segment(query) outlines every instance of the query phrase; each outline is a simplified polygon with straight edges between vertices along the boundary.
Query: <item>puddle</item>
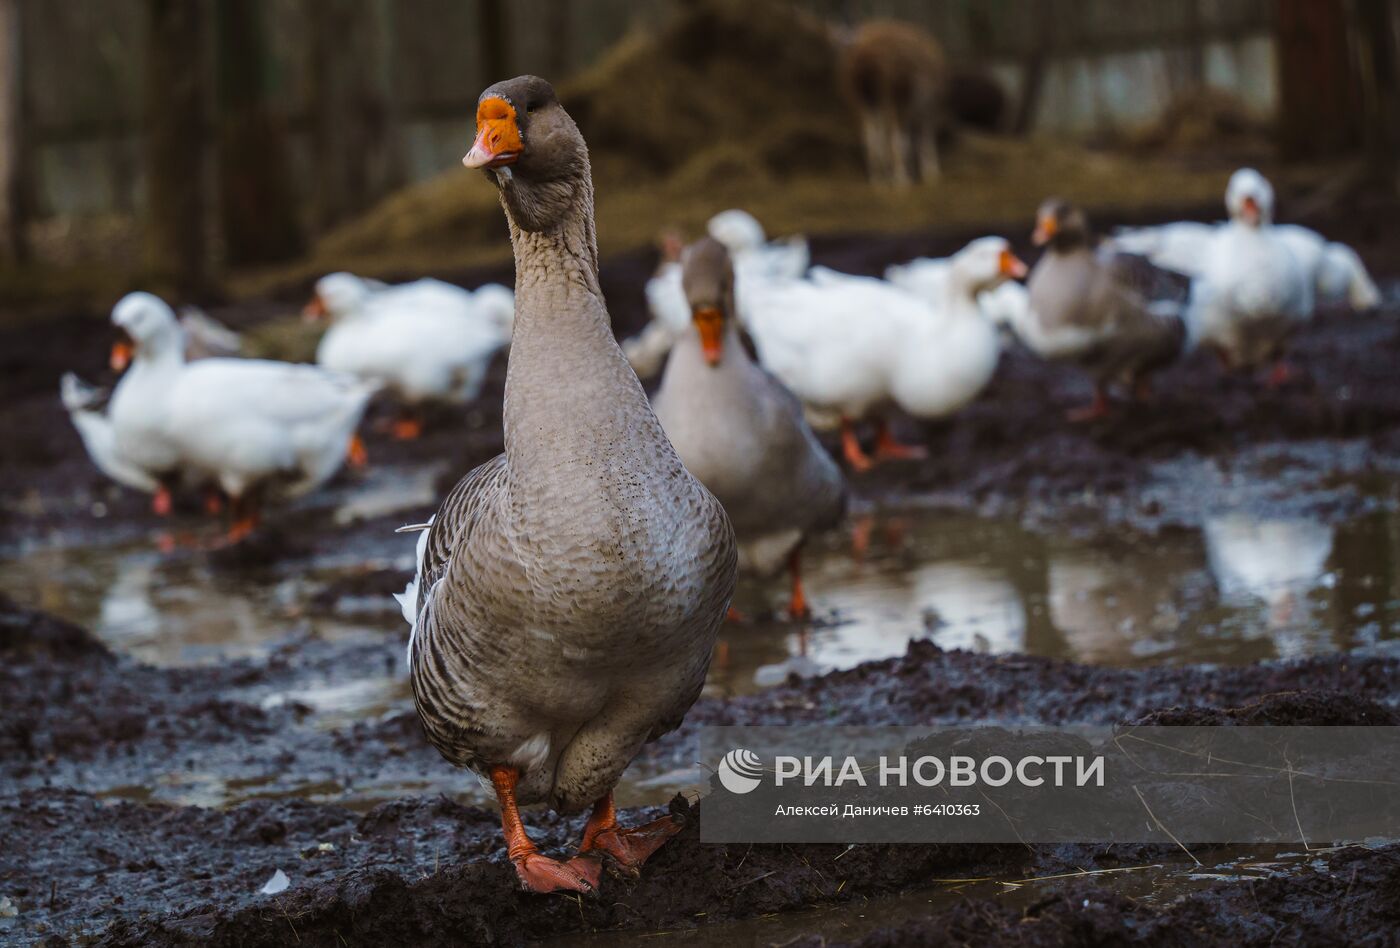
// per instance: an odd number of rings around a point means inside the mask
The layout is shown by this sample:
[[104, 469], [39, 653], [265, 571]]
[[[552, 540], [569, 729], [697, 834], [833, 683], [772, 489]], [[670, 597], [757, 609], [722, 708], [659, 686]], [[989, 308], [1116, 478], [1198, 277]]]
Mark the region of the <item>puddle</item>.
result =
[[[852, 558], [848, 536], [831, 535], [812, 545], [804, 557], [807, 591], [819, 620], [806, 629], [778, 621], [725, 627], [729, 665], [712, 671], [711, 694], [739, 694], [779, 682], [790, 674], [811, 675], [903, 654], [910, 639], [927, 638], [941, 646], [987, 653], [1022, 653], [1118, 666], [1195, 662], [1235, 664], [1348, 650], [1400, 638], [1400, 516], [1381, 512], [1334, 527], [1309, 518], [1265, 519], [1239, 513], [1208, 517], [1204, 530], [1171, 530], [1151, 538], [1125, 533], [1094, 541], [1031, 534], [1014, 523], [914, 511], [885, 518], [873, 528], [871, 546], [862, 561]], [[743, 581], [737, 599], [740, 610], [760, 615], [782, 607], [782, 579], [765, 586]]]
[[[835, 533], [814, 540], [804, 555], [805, 581], [818, 620], [809, 626], [759, 619], [724, 627], [725, 657], [712, 668], [709, 694], [742, 694], [783, 681], [789, 674], [814, 675], [904, 653], [911, 638], [986, 653], [1024, 653], [1120, 666], [1192, 662], [1235, 663], [1347, 650], [1400, 638], [1400, 515], [1382, 512], [1333, 527], [1313, 518], [1259, 520], [1241, 513], [1210, 517], [1203, 530], [1171, 530], [1151, 538], [1125, 532], [1094, 541], [1031, 533], [1013, 523], [914, 510], [884, 516], [874, 524], [865, 556], [853, 557], [849, 534]], [[389, 534], [380, 547], [333, 552], [294, 569], [250, 573], [211, 570], [201, 554], [162, 555], [146, 540], [103, 547], [50, 547], [0, 559], [0, 591], [91, 628], [115, 650], [156, 665], [177, 666], [264, 654], [290, 637], [309, 634], [332, 640], [380, 641], [405, 634], [395, 603], [383, 595], [342, 595], [331, 608], [308, 610], [307, 603], [330, 584], [353, 589], [355, 575], [368, 567], [409, 571], [411, 544]], [[381, 713], [408, 697], [400, 668], [375, 668], [362, 677], [315, 685], [288, 695], [334, 723]], [[749, 616], [771, 614], [783, 605], [787, 582], [781, 577], [766, 584], [741, 581], [736, 605]]]
[[298, 634], [312, 633], [327, 639], [379, 638], [385, 626], [369, 615], [306, 615], [307, 600], [337, 573], [319, 569], [298, 577], [261, 577], [212, 571], [200, 555], [163, 556], [147, 540], [110, 547], [40, 549], [19, 558], [0, 559], [0, 591], [89, 628], [114, 650], [156, 666], [211, 664], [228, 659], [266, 654], [276, 644]]
[[[1351, 649], [1400, 638], [1400, 515], [1381, 512], [1334, 527], [1306, 518], [1263, 520], [1235, 514], [1210, 518], [1202, 530], [1172, 530], [1151, 538], [1124, 531], [1096, 541], [1032, 533], [1013, 523], [910, 509], [875, 521], [865, 555], [855, 558], [848, 533], [816, 538], [804, 555], [806, 585], [818, 620], [809, 626], [763, 619], [724, 626], [724, 659], [713, 664], [707, 691], [712, 697], [747, 693], [784, 681], [789, 674], [813, 675], [903, 653], [912, 638], [995, 655], [1025, 653], [1115, 665], [1198, 662], [1234, 663]], [[290, 702], [308, 710], [302, 721], [321, 732], [408, 711], [412, 697], [401, 659], [405, 625], [388, 595], [359, 591], [356, 578], [368, 570], [410, 570], [412, 543], [388, 532], [383, 539], [333, 547], [323, 554], [254, 571], [213, 570], [206, 555], [185, 551], [163, 555], [148, 538], [102, 546], [55, 546], [0, 558], [0, 591], [90, 628], [116, 651], [157, 666], [178, 667], [267, 654], [293, 637], [393, 645], [354, 662], [308, 666], [274, 692], [257, 688], [231, 697], [271, 707]], [[216, 761], [171, 769], [143, 787], [134, 771], [95, 789], [114, 797], [222, 807], [262, 796], [294, 796], [361, 809], [407, 794], [442, 792], [473, 803], [487, 800], [472, 778], [448, 767], [410, 764], [352, 778], [337, 767], [321, 767], [296, 778]], [[691, 766], [656, 773], [632, 768], [618, 789], [619, 805], [662, 804], [676, 792], [702, 788], [706, 774]], [[786, 579], [741, 583], [736, 605], [751, 617], [771, 614], [785, 603]]]

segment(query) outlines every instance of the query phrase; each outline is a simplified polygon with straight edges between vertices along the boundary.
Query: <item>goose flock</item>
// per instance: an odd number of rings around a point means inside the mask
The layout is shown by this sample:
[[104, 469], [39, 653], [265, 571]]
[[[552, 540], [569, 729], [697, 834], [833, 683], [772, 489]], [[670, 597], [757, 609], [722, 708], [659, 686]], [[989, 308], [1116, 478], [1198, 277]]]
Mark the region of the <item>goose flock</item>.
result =
[[[1071, 365], [1094, 381], [1096, 398], [1076, 419], [1106, 414], [1115, 385], [1146, 398], [1151, 377], [1197, 347], [1210, 347], [1230, 369], [1271, 365], [1280, 383], [1289, 340], [1322, 300], [1369, 308], [1379, 297], [1355, 253], [1303, 229], [1274, 224], [1272, 187], [1250, 168], [1230, 179], [1225, 224], [1183, 223], [1096, 238], [1083, 209], [1053, 198], [1037, 210], [1033, 241], [1043, 252], [1029, 269], [1002, 236], [981, 237], [946, 259], [916, 259], [871, 278], [813, 266], [805, 239], [770, 240], [754, 217], [736, 208], [710, 219], [706, 236], [665, 258], [644, 292], [654, 319], [641, 335], [618, 345], [600, 287], [591, 171], [584, 139], [546, 80], [527, 75], [491, 86], [478, 99], [475, 140], [463, 161], [496, 187], [514, 251], [516, 290], [490, 285], [471, 292], [433, 279], [393, 286], [339, 272], [320, 279], [304, 314], [329, 321], [313, 366], [190, 353], [192, 333], [158, 297], [133, 292], [114, 307], [114, 366], [131, 359], [104, 409], [100, 393], [68, 374], [60, 394], [96, 467], [120, 484], [153, 494], [156, 511], [169, 513], [174, 489], [205, 490], [212, 510], [229, 503], [233, 542], [255, 529], [261, 505], [309, 493], [365, 454], [356, 430], [377, 392], [397, 402], [396, 437], [416, 437], [429, 403], [466, 404], [477, 397], [491, 360], [509, 346], [503, 413], [504, 453], [467, 473], [415, 531], [415, 574], [399, 600], [409, 631], [407, 659], [416, 708], [429, 739], [447, 760], [476, 772], [498, 797], [509, 859], [530, 891], [593, 891], [605, 867], [632, 873], [682, 825], [671, 816], [631, 829], [618, 823], [612, 789], [641, 746], [676, 727], [699, 694], [741, 570], [765, 578], [787, 571], [791, 617], [810, 615], [799, 558], [805, 540], [843, 519], [848, 495], [846, 476], [815, 430], [833, 430], [851, 472], [924, 451], [895, 439], [895, 414], [945, 420], [975, 400], [993, 378], [1008, 335], [1042, 358]], [[579, 851], [567, 860], [542, 855], [528, 837], [518, 807], [538, 802], [564, 813], [589, 812]], [[638, 377], [663, 373], [651, 399]]]

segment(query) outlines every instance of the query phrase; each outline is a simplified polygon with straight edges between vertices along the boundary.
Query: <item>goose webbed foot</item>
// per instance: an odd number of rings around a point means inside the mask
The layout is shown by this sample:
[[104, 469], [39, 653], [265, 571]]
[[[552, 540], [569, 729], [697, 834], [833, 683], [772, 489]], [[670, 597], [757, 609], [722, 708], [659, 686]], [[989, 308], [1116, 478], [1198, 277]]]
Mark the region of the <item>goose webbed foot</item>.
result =
[[233, 545], [242, 542], [255, 532], [260, 523], [260, 505], [257, 496], [247, 495], [239, 497], [230, 497], [231, 514], [233, 519], [226, 536], [226, 544]]
[[841, 433], [842, 449], [844, 458], [853, 471], [860, 473], [870, 470], [873, 466], [873, 461], [863, 450], [855, 431], [854, 424], [849, 418], [842, 417], [841, 422]]
[[1077, 423], [1102, 419], [1110, 414], [1111, 407], [1106, 391], [1101, 386], [1096, 388], [1094, 397], [1089, 405], [1069, 411], [1066, 416], [1070, 422]]
[[597, 801], [586, 825], [580, 853], [606, 853], [620, 870], [629, 875], [636, 876], [645, 862], [670, 839], [681, 831], [683, 824], [668, 815], [641, 826], [628, 829], [621, 828], [617, 823], [613, 796], [610, 792]]
[[1285, 386], [1295, 378], [1296, 372], [1289, 363], [1281, 359], [1275, 362], [1266, 380], [1266, 387], [1272, 390]]
[[601, 876], [601, 864], [597, 858], [578, 856], [565, 861], [560, 861], [533, 851], [512, 858], [518, 879], [526, 890], [534, 893], [545, 894], [556, 892], [570, 892], [588, 893], [597, 890]]
[[921, 446], [902, 443], [894, 437], [888, 421], [881, 421], [878, 432], [875, 453], [876, 460], [921, 460], [927, 458], [928, 454], [927, 449]]
[[519, 772], [515, 767], [497, 766], [490, 769], [490, 777], [501, 807], [502, 827], [507, 845], [507, 853], [524, 888], [528, 891], [541, 894], [564, 891], [586, 893], [597, 890], [601, 875], [601, 867], [597, 858], [581, 855], [563, 862], [540, 854], [526, 832], [519, 814], [516, 794]]

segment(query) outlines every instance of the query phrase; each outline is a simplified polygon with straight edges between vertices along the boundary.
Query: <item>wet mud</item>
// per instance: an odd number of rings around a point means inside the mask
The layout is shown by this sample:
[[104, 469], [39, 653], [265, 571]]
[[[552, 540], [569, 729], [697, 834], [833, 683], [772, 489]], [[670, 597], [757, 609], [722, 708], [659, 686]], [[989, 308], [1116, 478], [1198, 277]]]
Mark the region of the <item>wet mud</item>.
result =
[[[22, 937], [98, 938], [103, 944], [331, 944], [411, 941], [418, 944], [511, 943], [569, 933], [689, 929], [825, 903], [859, 902], [946, 879], [1034, 877], [1169, 862], [1183, 857], [1157, 847], [1021, 846], [701, 846], [691, 802], [679, 796], [669, 806], [687, 828], [634, 880], [607, 877], [598, 896], [580, 899], [522, 894], [502, 853], [495, 810], [461, 804], [441, 794], [399, 796], [361, 809], [306, 799], [308, 777], [327, 788], [394, 771], [421, 776], [443, 768], [407, 711], [328, 729], [297, 703], [259, 700], [290, 680], [325, 675], [328, 666], [394, 659], [386, 650], [325, 644], [207, 669], [155, 669], [115, 656], [79, 628], [7, 602], [0, 607], [5, 707], [0, 723], [0, 831], [7, 844], [0, 858], [0, 884], [19, 905]], [[1396, 724], [1400, 658], [1343, 656], [1234, 668], [1106, 669], [1055, 661], [981, 656], [916, 644], [905, 657], [725, 701], [702, 698], [681, 730], [650, 746], [637, 767], [661, 771], [694, 760], [695, 727], [715, 723], [818, 722], [858, 724], [996, 721], [1288, 724]], [[144, 803], [122, 788], [157, 785], [173, 766], [253, 782], [272, 773], [246, 801], [222, 808]], [[1393, 887], [1400, 851], [1384, 848], [1374, 853], [1327, 853], [1356, 875], [1347, 899], [1353, 916], [1383, 911], [1370, 885]], [[1091, 917], [1074, 918], [1064, 898], [1045, 908], [1047, 933], [1068, 925], [1161, 926], [1164, 919], [1109, 898]], [[576, 843], [581, 823], [541, 812], [530, 814], [530, 830], [547, 851], [563, 852]], [[935, 927], [1012, 924], [994, 907]], [[1319, 894], [1316, 870], [1288, 880], [1304, 901]], [[280, 869], [293, 883], [282, 895], [262, 895], [260, 889]], [[1222, 885], [1216, 921], [1229, 917], [1238, 895]], [[1342, 909], [1328, 896], [1309, 909], [1314, 922]], [[628, 808], [623, 819], [641, 822], [665, 810]], [[1298, 905], [1278, 895], [1277, 913]]]
[[[711, 724], [1156, 723], [1165, 724], [1400, 724], [1400, 655], [1383, 648], [1229, 666], [1165, 665], [1113, 668], [1017, 654], [979, 655], [915, 641], [901, 656], [733, 697], [704, 696], [679, 730], [646, 749], [632, 770], [623, 819], [636, 822], [670, 811], [687, 826], [635, 879], [608, 877], [596, 897], [523, 895], [500, 844], [497, 816], [468, 775], [452, 771], [423, 740], [405, 688], [361, 698], [354, 716], [333, 711], [369, 668], [403, 682], [403, 628], [386, 595], [402, 587], [404, 544], [391, 530], [431, 511], [430, 501], [339, 516], [339, 505], [370, 481], [348, 472], [323, 495], [278, 513], [251, 545], [212, 551], [192, 497], [173, 527], [151, 514], [144, 497], [109, 486], [89, 463], [57, 399], [57, 376], [71, 368], [99, 383], [108, 337], [101, 314], [75, 314], [0, 333], [0, 545], [13, 557], [50, 544], [99, 546], [146, 541], [163, 530], [195, 534], [167, 556], [202, 564], [218, 578], [292, 577], [329, 558], [350, 566], [289, 607], [285, 638], [249, 657], [174, 668], [144, 664], [36, 607], [42, 595], [0, 601], [0, 886], [17, 914], [0, 918], [0, 941], [111, 944], [510, 944], [602, 932], [607, 939], [663, 930], [689, 940], [714, 926], [828, 905], [854, 908], [912, 890], [948, 891], [912, 916], [852, 932], [797, 913], [779, 941], [796, 944], [1313, 944], [1339, 939], [1390, 945], [1400, 940], [1400, 848], [1385, 842], [1322, 852], [1253, 880], [1207, 883], [1169, 898], [1137, 899], [1091, 875], [1013, 902], [963, 893], [950, 879], [1027, 879], [1155, 865], [1191, 869], [1186, 853], [1150, 847], [1039, 846], [700, 846], [694, 801], [674, 788], [704, 781], [695, 768], [697, 728]], [[1296, 381], [1276, 390], [1226, 375], [1201, 355], [1163, 374], [1154, 399], [1091, 425], [1070, 424], [1064, 413], [1089, 397], [1088, 381], [1012, 349], [984, 397], [947, 424], [897, 423], [931, 447], [927, 461], [887, 465], [855, 483], [859, 509], [876, 515], [908, 505], [1014, 520], [1029, 532], [1066, 532], [1112, 546], [1120, 532], [1151, 536], [1201, 526], [1214, 511], [1311, 516], [1330, 524], [1396, 506], [1400, 449], [1400, 332], [1394, 283], [1382, 279], [1389, 307], [1371, 315], [1323, 314], [1295, 344]], [[405, 445], [369, 426], [372, 463], [428, 471], [427, 497], [500, 450], [501, 361], [481, 403]], [[971, 234], [817, 240], [816, 261], [861, 273], [922, 253], [948, 253]], [[605, 263], [604, 282], [620, 335], [641, 326], [640, 287], [652, 263], [645, 251]], [[568, 851], [581, 824], [534, 811], [528, 826], [546, 851]], [[1361, 226], [1350, 237], [1380, 276], [1400, 272], [1400, 249]], [[215, 312], [240, 329], [295, 311], [297, 287], [283, 300]], [[365, 635], [325, 637], [305, 617], [362, 614]], [[259, 892], [280, 869], [292, 883], [281, 895]], [[467, 285], [506, 274], [452, 274]]]

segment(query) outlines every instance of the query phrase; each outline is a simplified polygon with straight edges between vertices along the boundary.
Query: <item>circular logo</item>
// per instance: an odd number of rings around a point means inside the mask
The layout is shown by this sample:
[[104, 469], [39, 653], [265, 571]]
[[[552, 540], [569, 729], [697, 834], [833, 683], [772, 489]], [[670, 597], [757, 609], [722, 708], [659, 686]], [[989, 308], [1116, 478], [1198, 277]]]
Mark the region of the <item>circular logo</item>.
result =
[[762, 769], [760, 757], [752, 751], [740, 748], [732, 750], [724, 756], [717, 770], [721, 784], [729, 791], [736, 794], [746, 794], [757, 788], [761, 781]]

